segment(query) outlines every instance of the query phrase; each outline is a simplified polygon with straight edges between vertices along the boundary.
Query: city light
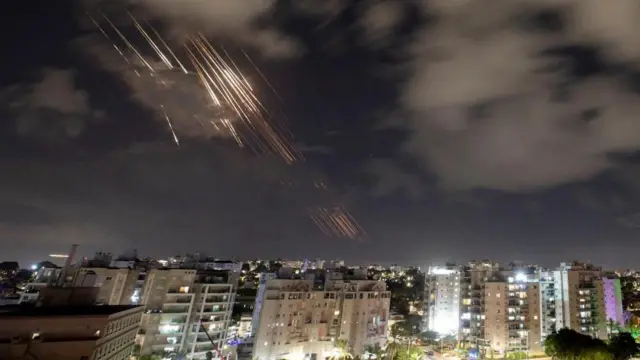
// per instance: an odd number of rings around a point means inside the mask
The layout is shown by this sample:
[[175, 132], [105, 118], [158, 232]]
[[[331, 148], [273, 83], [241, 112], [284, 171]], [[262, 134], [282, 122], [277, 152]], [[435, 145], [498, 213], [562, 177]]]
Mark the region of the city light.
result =
[[515, 276], [515, 281], [518, 282], [525, 282], [527, 281], [527, 277], [526, 274], [522, 273], [516, 273]]
[[38, 268], [39, 267], [35, 264], [34, 264], [30, 266], [31, 270], [37, 270]]
[[66, 254], [50, 254], [49, 257], [56, 258], [68, 258], [68, 255]]
[[433, 267], [429, 268], [429, 274], [434, 275], [450, 275], [455, 273], [457, 271], [456, 270], [444, 268], [442, 267]]

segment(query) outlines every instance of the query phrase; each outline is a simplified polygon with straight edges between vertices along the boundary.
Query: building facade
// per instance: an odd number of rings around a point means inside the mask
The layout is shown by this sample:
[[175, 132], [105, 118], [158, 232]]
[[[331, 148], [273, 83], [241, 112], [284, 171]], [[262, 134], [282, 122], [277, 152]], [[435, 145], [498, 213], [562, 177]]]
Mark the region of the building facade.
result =
[[28, 358], [54, 360], [125, 360], [130, 358], [143, 308], [127, 306], [65, 306], [63, 307], [50, 307], [14, 308], [2, 309], [0, 316], [0, 359], [23, 359]]
[[483, 316], [484, 324], [483, 344], [489, 346], [487, 350], [495, 352], [499, 355], [528, 352], [537, 353], [542, 353], [542, 345], [539, 314], [540, 308], [540, 292], [536, 274], [526, 274], [522, 272], [515, 272], [508, 271], [490, 279], [485, 283], [484, 292], [484, 312]]
[[609, 278], [603, 275], [601, 268], [595, 267], [591, 265], [574, 262], [575, 263], [563, 263], [555, 270], [541, 273], [540, 279], [541, 297], [541, 326], [543, 338], [555, 330], [567, 328], [598, 338], [607, 339], [610, 330], [608, 325], [610, 322], [623, 323], [622, 314], [622, 298], [619, 279]]
[[500, 273], [500, 267], [497, 263], [485, 260], [486, 261], [473, 262], [461, 267], [460, 274], [461, 278], [460, 289], [460, 322], [458, 336], [460, 340], [470, 343], [476, 343], [484, 341], [484, 322], [485, 308], [484, 310], [485, 283], [490, 279]]
[[426, 324], [428, 330], [436, 332], [441, 335], [457, 335], [459, 330], [460, 322], [460, 270], [455, 264], [442, 267], [430, 267], [427, 273], [425, 291], [425, 300], [426, 306], [425, 310]]
[[73, 287], [96, 287], [99, 289], [96, 299], [96, 304], [109, 305], [135, 305], [134, 293], [137, 285], [141, 270], [137, 270], [125, 268], [89, 267], [83, 267], [76, 270], [73, 282]]
[[195, 359], [205, 359], [210, 351], [215, 359], [221, 356], [220, 351], [224, 349], [233, 306], [237, 280], [229, 271], [185, 269], [154, 269], [148, 273], [144, 286], [141, 302], [145, 309], [141, 327], [143, 331], [137, 340], [141, 347], [141, 354], [180, 354]]
[[336, 354], [335, 340], [344, 340], [353, 356], [363, 355], [366, 346], [377, 344], [385, 346], [388, 330], [390, 295], [384, 282], [364, 280], [326, 280], [324, 289], [315, 290], [313, 279], [268, 279], [263, 285], [264, 291], [259, 291], [261, 304], [258, 316], [259, 320], [256, 325], [253, 357], [260, 360], [291, 359], [323, 359]]

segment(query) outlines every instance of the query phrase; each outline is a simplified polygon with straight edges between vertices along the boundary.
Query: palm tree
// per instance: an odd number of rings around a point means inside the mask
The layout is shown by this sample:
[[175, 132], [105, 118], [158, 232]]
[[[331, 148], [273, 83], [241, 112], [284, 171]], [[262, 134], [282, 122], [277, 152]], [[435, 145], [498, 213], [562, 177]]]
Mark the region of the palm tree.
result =
[[392, 342], [387, 344], [386, 351], [386, 357], [389, 359], [395, 359], [398, 355], [399, 353], [406, 352], [406, 346], [405, 346], [398, 342]]
[[348, 351], [348, 345], [346, 340], [339, 339], [335, 341], [334, 346], [335, 354], [330, 357], [331, 360], [349, 360], [353, 359], [353, 355]]

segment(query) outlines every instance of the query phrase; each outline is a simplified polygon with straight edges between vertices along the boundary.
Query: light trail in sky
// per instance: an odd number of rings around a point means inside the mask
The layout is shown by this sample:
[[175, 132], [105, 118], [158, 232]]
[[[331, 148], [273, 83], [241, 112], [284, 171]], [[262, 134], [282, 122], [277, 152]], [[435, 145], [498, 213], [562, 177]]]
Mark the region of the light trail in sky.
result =
[[[100, 32], [113, 46], [137, 77], [148, 77], [155, 80], [148, 82], [168, 91], [197, 79], [201, 93], [191, 95], [205, 99], [206, 104], [185, 119], [177, 119], [169, 114], [169, 103], [156, 103], [158, 113], [164, 120], [176, 146], [181, 146], [176, 121], [191, 121], [206, 134], [211, 132], [233, 139], [239, 147], [249, 149], [258, 154], [272, 154], [278, 156], [288, 164], [305, 160], [302, 153], [295, 148], [291, 132], [283, 119], [276, 119], [259, 98], [249, 80], [240, 70], [225, 48], [215, 46], [201, 33], [189, 34], [181, 46], [173, 48], [147, 20], [141, 21], [127, 10], [130, 21], [138, 36], [126, 36], [124, 29], [119, 28], [105, 13], [99, 13], [108, 26], [104, 27], [90, 14], [86, 14]], [[367, 235], [353, 217], [342, 206], [315, 207], [308, 216], [325, 235], [344, 238], [361, 239]], [[272, 85], [246, 52], [242, 51], [247, 60], [277, 97], [282, 100]]]

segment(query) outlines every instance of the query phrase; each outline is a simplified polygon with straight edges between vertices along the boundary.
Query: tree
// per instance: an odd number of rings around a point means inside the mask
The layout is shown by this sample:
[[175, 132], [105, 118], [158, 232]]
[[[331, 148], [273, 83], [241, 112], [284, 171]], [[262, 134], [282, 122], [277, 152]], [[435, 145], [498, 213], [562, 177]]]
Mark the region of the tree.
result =
[[[519, 351], [515, 351], [517, 352], [511, 352], [506, 355], [507, 359], [512, 360], [523, 360], [527, 358], [527, 354], [525, 352]], [[491, 353], [493, 356], [493, 349]]]
[[367, 346], [365, 350], [369, 354], [368, 359], [382, 359], [384, 352], [383, 348], [377, 343], [372, 346]]
[[139, 360], [161, 360], [162, 358], [161, 354], [153, 353], [152, 354], [148, 354], [139, 356], [138, 359]]
[[213, 357], [213, 352], [211, 351], [207, 351], [205, 355], [206, 359], [207, 360], [212, 360], [214, 356]]
[[393, 324], [390, 330], [391, 331], [391, 335], [394, 339], [403, 338], [408, 338], [416, 336], [420, 334], [420, 327], [422, 319], [419, 315], [407, 315], [404, 320]]
[[435, 342], [438, 337], [438, 333], [434, 331], [427, 330], [419, 334], [420, 340], [425, 343], [431, 343]]
[[346, 360], [353, 359], [353, 355], [348, 351], [348, 345], [346, 340], [339, 339], [334, 342], [335, 354], [330, 358], [333, 360]]
[[614, 360], [627, 360], [635, 355], [640, 352], [640, 348], [633, 337], [629, 332], [619, 332], [611, 337], [608, 347], [609, 351], [613, 356]]
[[605, 349], [595, 348], [589, 348], [591, 349], [586, 349], [579, 355], [578, 360], [613, 360], [614, 358], [610, 352]]
[[[545, 353], [554, 359], [561, 360], [572, 360], [585, 358], [604, 357], [604, 352], [608, 352], [607, 345], [602, 341], [566, 328], [551, 334], [545, 339], [544, 343]], [[597, 359], [600, 360], [607, 360], [605, 359]]]
[[398, 351], [397, 351], [393, 360], [420, 360], [423, 356], [424, 355], [422, 349], [416, 346], [411, 345], [403, 348]]

